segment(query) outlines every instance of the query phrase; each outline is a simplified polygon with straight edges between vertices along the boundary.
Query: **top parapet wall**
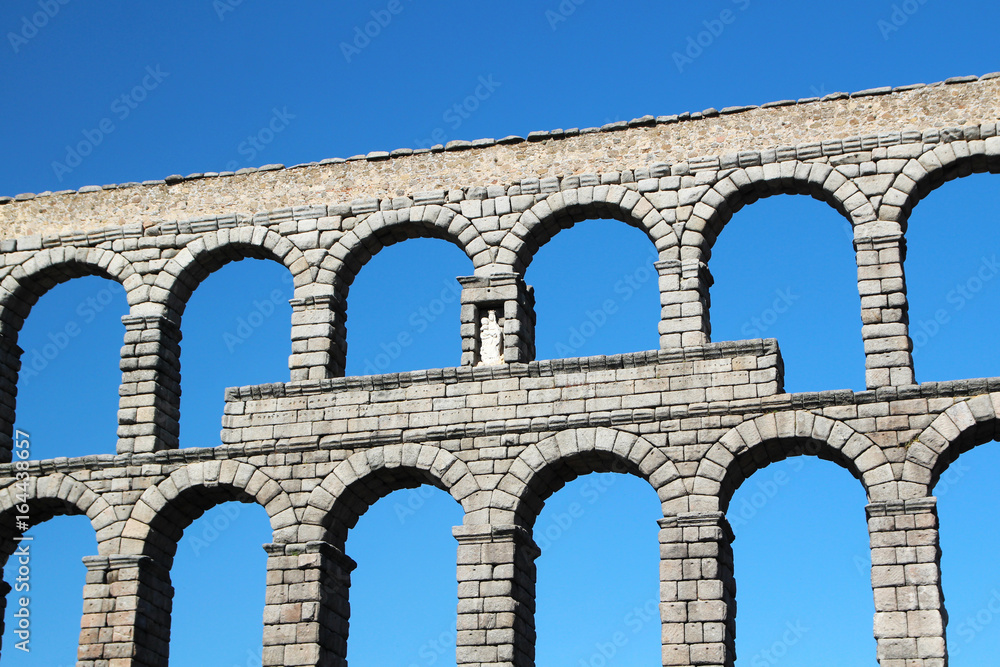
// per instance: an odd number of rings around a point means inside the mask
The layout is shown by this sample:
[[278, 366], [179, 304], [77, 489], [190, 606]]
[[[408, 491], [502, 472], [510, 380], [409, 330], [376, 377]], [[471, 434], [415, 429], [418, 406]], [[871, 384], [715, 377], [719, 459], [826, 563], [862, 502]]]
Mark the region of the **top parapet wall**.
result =
[[960, 77], [936, 84], [873, 89], [852, 94], [837, 93], [818, 99], [777, 102], [757, 107], [733, 107], [675, 116], [647, 117], [590, 129], [531, 133], [527, 139], [515, 137], [450, 142], [447, 147], [418, 150], [402, 149], [285, 168], [276, 165], [229, 174], [198, 174], [136, 184], [89, 186], [73, 191], [0, 197], [0, 239], [77, 232], [141, 223], [145, 227], [159, 223], [238, 213], [246, 214], [289, 207], [350, 202], [370, 198], [389, 198], [427, 191], [513, 183], [523, 178], [560, 176], [631, 169], [657, 164], [675, 165], [673, 170], [685, 174], [700, 157], [805, 145], [886, 133], [970, 125], [993, 121], [1000, 117], [1000, 72], [979, 77]]

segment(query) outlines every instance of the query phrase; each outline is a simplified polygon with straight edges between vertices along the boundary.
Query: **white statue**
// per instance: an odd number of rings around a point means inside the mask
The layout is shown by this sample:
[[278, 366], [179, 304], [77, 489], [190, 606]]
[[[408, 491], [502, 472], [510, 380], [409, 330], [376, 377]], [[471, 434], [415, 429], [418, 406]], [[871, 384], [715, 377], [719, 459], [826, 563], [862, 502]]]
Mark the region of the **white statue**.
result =
[[503, 350], [503, 333], [497, 320], [495, 311], [490, 310], [487, 317], [481, 317], [480, 330], [480, 355], [479, 365], [500, 365], [504, 363]]

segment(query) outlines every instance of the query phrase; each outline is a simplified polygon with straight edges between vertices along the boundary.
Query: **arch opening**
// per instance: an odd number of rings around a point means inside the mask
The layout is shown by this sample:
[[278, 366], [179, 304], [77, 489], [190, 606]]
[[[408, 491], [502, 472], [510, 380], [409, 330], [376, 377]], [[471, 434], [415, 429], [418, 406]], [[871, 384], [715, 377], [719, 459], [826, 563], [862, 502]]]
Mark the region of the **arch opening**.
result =
[[[909, 331], [917, 380], [942, 380], [999, 376], [1000, 358], [990, 352], [993, 347], [992, 333], [1000, 323], [994, 304], [1000, 299], [1000, 236], [994, 227], [1000, 210], [996, 204], [1000, 193], [1000, 179], [994, 174], [963, 175], [956, 166], [950, 171], [949, 176], [923, 195], [908, 217], [905, 267], [909, 309]], [[954, 232], [960, 225], [961, 233]]]
[[837, 467], [812, 455], [785, 459], [758, 469], [735, 494], [726, 514], [734, 533], [733, 552], [737, 604], [736, 643], [740, 664], [767, 664], [773, 661], [810, 665], [873, 664], [875, 654], [870, 623], [875, 611], [871, 582], [871, 555], [864, 511], [865, 493]]
[[[345, 548], [349, 533], [376, 503], [394, 493], [430, 486], [448, 493], [448, 489], [442, 480], [431, 471], [408, 466], [393, 468], [380, 468], [371, 471], [359, 481], [344, 488], [331, 504], [329, 510], [322, 513], [323, 539], [340, 548]], [[336, 484], [338, 488], [344, 485]]]
[[[613, 354], [660, 349], [658, 327], [661, 317], [658, 271], [654, 266], [659, 254], [645, 236], [622, 225], [619, 220], [566, 218], [572, 223], [568, 228], [557, 230], [538, 251], [527, 270], [526, 281], [534, 287], [537, 318], [535, 338], [538, 359], [546, 359]], [[617, 252], [608, 255], [607, 247], [615, 247]]]
[[[469, 521], [469, 500], [480, 492], [477, 482], [463, 462], [439, 447], [424, 445], [392, 445], [355, 454], [338, 465], [310, 495], [299, 532], [299, 541], [320, 540], [331, 544], [333, 551], [338, 552], [339, 576], [334, 594], [338, 600], [335, 638], [325, 650], [342, 659], [349, 650], [354, 661], [360, 652], [363, 662], [405, 664], [428, 652], [437, 660], [450, 660], [456, 649], [455, 540], [451, 537], [452, 529]], [[387, 581], [396, 581], [402, 589], [412, 588], [412, 581], [419, 581], [421, 589], [433, 597], [435, 613], [427, 617], [414, 616], [416, 633], [406, 632], [406, 642], [393, 647], [384, 643], [384, 623], [373, 629], [371, 623], [386, 607], [381, 601], [389, 600], [398, 612], [399, 590], [386, 594]], [[357, 629], [349, 619], [358, 608], [348, 602], [354, 582], [359, 582], [367, 598], [359, 602], [364, 615]], [[419, 599], [410, 599], [402, 613], [411, 617], [420, 606]], [[412, 569], [417, 562], [434, 575], [430, 580]], [[415, 544], [431, 544], [431, 553], [415, 552]], [[401, 570], [414, 579], [404, 584], [398, 580]], [[431, 488], [436, 487], [451, 496], [450, 502]], [[412, 555], [412, 562], [397, 563], [396, 558]], [[349, 624], [351, 634], [362, 638], [353, 643], [348, 636]], [[385, 544], [399, 544], [396, 549], [386, 549]], [[427, 534], [436, 535], [429, 543]]]
[[182, 349], [180, 442], [186, 447], [219, 445], [226, 388], [282, 381], [288, 381], [289, 355], [292, 349], [291, 334], [292, 307], [289, 302], [293, 292], [292, 276], [283, 266], [271, 261], [254, 259], [226, 265], [205, 278], [187, 304], [185, 328]]
[[934, 486], [939, 522], [941, 582], [947, 609], [947, 640], [950, 666], [961, 667], [986, 664], [993, 658], [1000, 643], [1000, 629], [996, 622], [997, 596], [1000, 586], [993, 563], [1000, 544], [1000, 533], [995, 513], [982, 510], [998, 506], [1000, 496], [995, 481], [1000, 465], [1000, 450], [995, 445], [977, 446], [957, 457], [939, 476]]
[[790, 392], [826, 390], [836, 388], [865, 389], [865, 352], [860, 330], [860, 307], [852, 226], [842, 215], [803, 196], [774, 196], [741, 209], [716, 242], [710, 267], [715, 282], [710, 292], [712, 338], [717, 341], [777, 337], [784, 363], [784, 388]]
[[439, 238], [416, 238], [381, 250], [367, 262], [352, 286], [347, 312], [350, 317], [347, 333], [347, 375], [367, 375], [456, 366], [460, 364], [462, 351], [460, 314], [462, 289], [455, 277], [473, 274], [473, 269], [467, 256]]
[[[548, 498], [533, 527], [534, 540], [541, 553], [536, 560], [537, 573], [536, 664], [659, 664], [661, 657], [660, 575], [660, 550], [657, 521], [662, 515], [660, 503], [648, 483], [633, 474], [597, 473], [579, 475]], [[576, 471], [586, 470], [581, 459], [574, 464]], [[566, 474], [556, 477], [561, 482]]]
[[[454, 661], [457, 641], [457, 600], [455, 576], [456, 543], [451, 529], [463, 523], [462, 509], [448, 493], [427, 483], [388, 493], [372, 504], [352, 529], [346, 543], [346, 553], [358, 566], [351, 574], [350, 595], [350, 628], [346, 655], [352, 664], [447, 664]], [[386, 619], [392, 619], [393, 642], [385, 641]]]
[[[193, 294], [203, 291], [203, 283], [235, 262], [237, 267], [246, 260], [262, 260], [282, 266], [282, 273], [277, 274], [282, 285], [290, 285], [296, 288], [306, 285], [312, 276], [303, 253], [289, 241], [271, 231], [260, 228], [244, 228], [240, 230], [223, 230], [195, 240], [174, 257], [166, 269], [160, 273], [156, 283], [168, 292], [163, 306], [179, 327]], [[238, 285], [227, 296], [241, 293]]]
[[832, 447], [827, 442], [818, 439], [802, 437], [775, 438], [741, 452], [733, 458], [727, 467], [720, 491], [721, 511], [728, 512], [731, 508], [733, 499], [746, 482], [754, 475], [771, 465], [791, 461], [790, 465], [801, 468], [799, 461], [813, 458], [833, 462], [848, 472], [865, 487], [864, 475], [854, 460], [845, 455], [843, 451]]
[[338, 293], [346, 300], [350, 288], [362, 270], [372, 259], [386, 248], [408, 240], [425, 239], [443, 240], [457, 247], [476, 267], [487, 264], [493, 260], [492, 254], [480, 237], [480, 233], [469, 220], [449, 209], [436, 205], [405, 208], [394, 211], [380, 211], [361, 221], [332, 247], [323, 268], [333, 272]]
[[[4, 664], [16, 664], [21, 658], [30, 658], [31, 665], [42, 659], [47, 665], [75, 659], [81, 635], [81, 615], [85, 578], [84, 557], [98, 554], [95, 529], [107, 516], [101, 516], [108, 505], [74, 480], [59, 474], [43, 478], [27, 478], [19, 483], [10, 484], [0, 492], [0, 564], [4, 564], [4, 583], [12, 587], [3, 600], [4, 630], [1, 647]], [[23, 629], [20, 625], [26, 607], [28, 616], [28, 636], [14, 632]], [[26, 651], [18, 649], [15, 644], [26, 641]]]
[[[244, 504], [260, 504], [260, 498], [238, 485], [231, 483], [211, 483], [207, 484], [195, 484], [179, 490], [175, 497], [166, 500], [161, 492], [147, 492], [149, 501], [161, 506], [152, 513], [152, 519], [147, 523], [132, 517], [126, 527], [125, 535], [141, 540], [141, 553], [150, 556], [167, 570], [172, 570], [175, 556], [182, 538], [191, 525], [215, 508], [233, 502]], [[275, 541], [275, 517], [271, 516], [271, 541]], [[145, 500], [140, 499], [146, 509], [150, 509]]]
[[[3, 294], [0, 298], [0, 325], [4, 339], [16, 344], [20, 332], [29, 314], [40, 299], [54, 288], [75, 278], [94, 277], [106, 279], [116, 284], [111, 291], [124, 293], [137, 285], [138, 277], [130, 265], [121, 257], [109, 251], [68, 247], [38, 251], [11, 271], [0, 283]], [[93, 300], [102, 294], [89, 295], [73, 294], [83, 300], [74, 300], [74, 305], [87, 313], [73, 313], [81, 317], [89, 317], [91, 311], [99, 312], [108, 306], [108, 302], [86, 300], [88, 296]]]
[[42, 459], [116, 453], [119, 391], [122, 380], [120, 353], [125, 330], [121, 318], [129, 312], [124, 287], [116, 281], [96, 276], [88, 276], [57, 285], [42, 297], [32, 309], [32, 317], [26, 321], [20, 335], [21, 355], [15, 428], [31, 435], [31, 459]]
[[[24, 537], [25, 541], [16, 543], [8, 538], [3, 539], [2, 557], [6, 562], [2, 580], [12, 588], [0, 604], [4, 604], [3, 638], [0, 642], [0, 653], [4, 665], [75, 665], [81, 636], [81, 621], [86, 570], [82, 559], [97, 553], [95, 534], [90, 522], [75, 509], [60, 503], [43, 503], [33, 502], [29, 513], [34, 524]], [[27, 609], [27, 627], [21, 627]], [[28, 631], [19, 635], [18, 630]]]
[[171, 662], [178, 664], [259, 665], [262, 661], [267, 555], [261, 546], [273, 539], [266, 512], [258, 505], [229, 500], [214, 505], [185, 528], [172, 564], [170, 577], [175, 593], [172, 601], [169, 650]]
[[[848, 225], [875, 220], [875, 212], [867, 198], [844, 177], [826, 164], [786, 162], [738, 170], [712, 187], [706, 187], [692, 218], [686, 225], [682, 239], [685, 245], [698, 248], [701, 260], [708, 263], [717, 240], [733, 217], [748, 205], [776, 195], [807, 195], [832, 207]], [[838, 194], [838, 189], [847, 184], [846, 192]]]
[[547, 465], [530, 480], [521, 493], [514, 515], [521, 526], [533, 529], [547, 502], [554, 494], [578, 479], [593, 474], [612, 474], [638, 477], [646, 483], [646, 476], [636, 463], [612, 452], [604, 451], [583, 451], [562, 458]]
[[888, 215], [894, 214], [898, 215], [902, 229], [906, 231], [909, 219], [917, 204], [948, 182], [957, 179], [963, 179], [975, 174], [1000, 174], [1000, 157], [987, 155], [984, 144], [961, 142], [940, 144], [929, 153], [911, 161], [904, 170], [906, 176], [898, 177], [880, 211]]

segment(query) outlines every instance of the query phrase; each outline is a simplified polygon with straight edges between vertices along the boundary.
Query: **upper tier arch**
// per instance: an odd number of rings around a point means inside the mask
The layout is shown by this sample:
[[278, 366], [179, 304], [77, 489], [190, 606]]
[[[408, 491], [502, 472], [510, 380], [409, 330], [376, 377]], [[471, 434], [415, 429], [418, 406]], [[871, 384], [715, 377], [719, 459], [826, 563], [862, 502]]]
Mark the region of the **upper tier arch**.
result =
[[438, 238], [454, 244], [466, 254], [476, 268], [491, 264], [494, 260], [495, 249], [489, 246], [477, 228], [469, 219], [450, 209], [439, 205], [418, 206], [389, 211], [379, 211], [361, 221], [352, 229], [344, 233], [329, 250], [322, 262], [319, 277], [319, 283], [337, 286], [343, 297], [363, 267], [371, 258], [385, 247], [413, 238]]
[[892, 185], [883, 198], [879, 211], [879, 219], [898, 221], [905, 232], [909, 217], [917, 203], [946, 182], [975, 173], [1000, 173], [1000, 137], [991, 137], [985, 140], [957, 141], [940, 144], [916, 158], [909, 159], [895, 178]]
[[711, 250], [722, 230], [737, 211], [759, 199], [779, 194], [804, 194], [829, 204], [855, 226], [876, 220], [876, 213], [870, 201], [855, 183], [827, 164], [789, 160], [759, 166], [736, 169], [712, 185], [704, 187], [704, 191], [695, 204], [690, 218], [684, 225], [681, 240], [684, 248], [696, 248], [700, 255], [697, 259], [707, 262], [711, 255]]
[[524, 272], [541, 246], [551, 240], [561, 230], [588, 219], [613, 218], [643, 231], [650, 239], [663, 259], [674, 258], [669, 251], [678, 245], [676, 235], [672, 227], [644, 194], [620, 185], [599, 185], [568, 189], [553, 193], [520, 214], [515, 225], [502, 237], [496, 263], [510, 267], [516, 272]]
[[230, 262], [249, 258], [273, 260], [285, 266], [292, 276], [296, 294], [303, 290], [314, 281], [315, 273], [302, 251], [289, 240], [277, 233], [264, 227], [247, 226], [230, 229], [223, 229], [197, 237], [188, 243], [157, 273], [150, 291], [150, 301], [165, 312], [145, 313], [141, 314], [167, 314], [179, 321], [194, 290], [211, 274]]
[[140, 275], [126, 258], [119, 254], [106, 249], [65, 246], [37, 251], [18, 264], [10, 268], [0, 280], [0, 337], [12, 343], [16, 342], [19, 333], [31, 309], [40, 297], [57, 285], [74, 278], [92, 275], [99, 276], [118, 283], [124, 288], [129, 306], [134, 307], [146, 298], [147, 290]]

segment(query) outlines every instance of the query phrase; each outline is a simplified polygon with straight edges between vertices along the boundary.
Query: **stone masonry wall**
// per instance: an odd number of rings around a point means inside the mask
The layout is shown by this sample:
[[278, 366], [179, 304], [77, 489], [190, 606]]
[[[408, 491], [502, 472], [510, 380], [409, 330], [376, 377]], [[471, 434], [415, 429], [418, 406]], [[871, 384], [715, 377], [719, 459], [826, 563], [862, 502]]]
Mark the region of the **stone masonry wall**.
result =
[[[184, 529], [207, 509], [229, 501], [261, 504], [270, 518], [263, 647], [264, 665], [345, 665], [350, 635], [350, 529], [373, 503], [397, 489], [431, 484], [447, 491], [464, 510], [456, 528], [457, 663], [465, 667], [529, 667], [534, 664], [535, 519], [553, 489], [585, 473], [614, 471], [647, 481], [664, 511], [648, 538], [660, 546], [662, 665], [734, 666], [737, 587], [727, 510], [734, 491], [754, 472], [792, 455], [820, 456], [837, 462], [864, 487], [872, 552], [873, 630], [882, 667], [943, 667], [948, 661], [934, 485], [958, 455], [999, 435], [1000, 378], [916, 384], [913, 373], [904, 270], [906, 219], [922, 198], [947, 181], [976, 172], [1000, 172], [1000, 78], [990, 75], [935, 84], [634, 121], [592, 130], [571, 130], [364, 156], [285, 170], [269, 167], [233, 175], [211, 174], [0, 200], [0, 460], [10, 461], [21, 351], [16, 338], [34, 303], [54, 285], [87, 274], [119, 281], [127, 296], [117, 454], [0, 464], [0, 554], [8, 558], [25, 528], [15, 520], [26, 503], [35, 524], [63, 514], [86, 514], [95, 530], [99, 552], [88, 557], [78, 663], [82, 667], [164, 666], [168, 660], [173, 558]], [[808, 194], [838, 211], [853, 229], [867, 390], [786, 394], [777, 340], [710, 342], [710, 257], [714, 242], [741, 207], [773, 194]], [[584, 219], [612, 217], [646, 233], [661, 294], [660, 349], [623, 355], [557, 360], [534, 360], [534, 296], [523, 277], [536, 251], [560, 230]], [[181, 450], [178, 435], [183, 309], [200, 282], [227, 262], [246, 257], [269, 259], [285, 266], [295, 282], [288, 381], [228, 390], [220, 443]], [[383, 246], [421, 235], [448, 239], [469, 257], [469, 272], [461, 278], [459, 367], [376, 376], [344, 377], [350, 283]], [[498, 322], [502, 365], [482, 366], [480, 321], [488, 313]]]
[[510, 183], [523, 178], [547, 178], [647, 167], [656, 162], [696, 165], [702, 156], [765, 150], [778, 146], [797, 146], [888, 132], [962, 126], [995, 120], [995, 102], [1000, 83], [993, 74], [980, 77], [957, 77], [938, 84], [879, 88], [853, 93], [834, 93], [821, 98], [779, 101], [759, 106], [735, 106], [667, 116], [650, 116], [594, 128], [532, 132], [526, 137], [457, 141], [429, 149], [401, 149], [301, 165], [286, 170], [277, 164], [231, 172], [210, 172], [130, 184], [85, 187], [76, 192], [25, 194], [0, 200], [0, 238], [8, 239], [35, 234], [56, 234], [66, 231], [92, 232], [103, 227], [178, 221], [197, 218], [375, 198], [388, 199], [423, 191], [460, 189], [470, 184], [487, 185]]

